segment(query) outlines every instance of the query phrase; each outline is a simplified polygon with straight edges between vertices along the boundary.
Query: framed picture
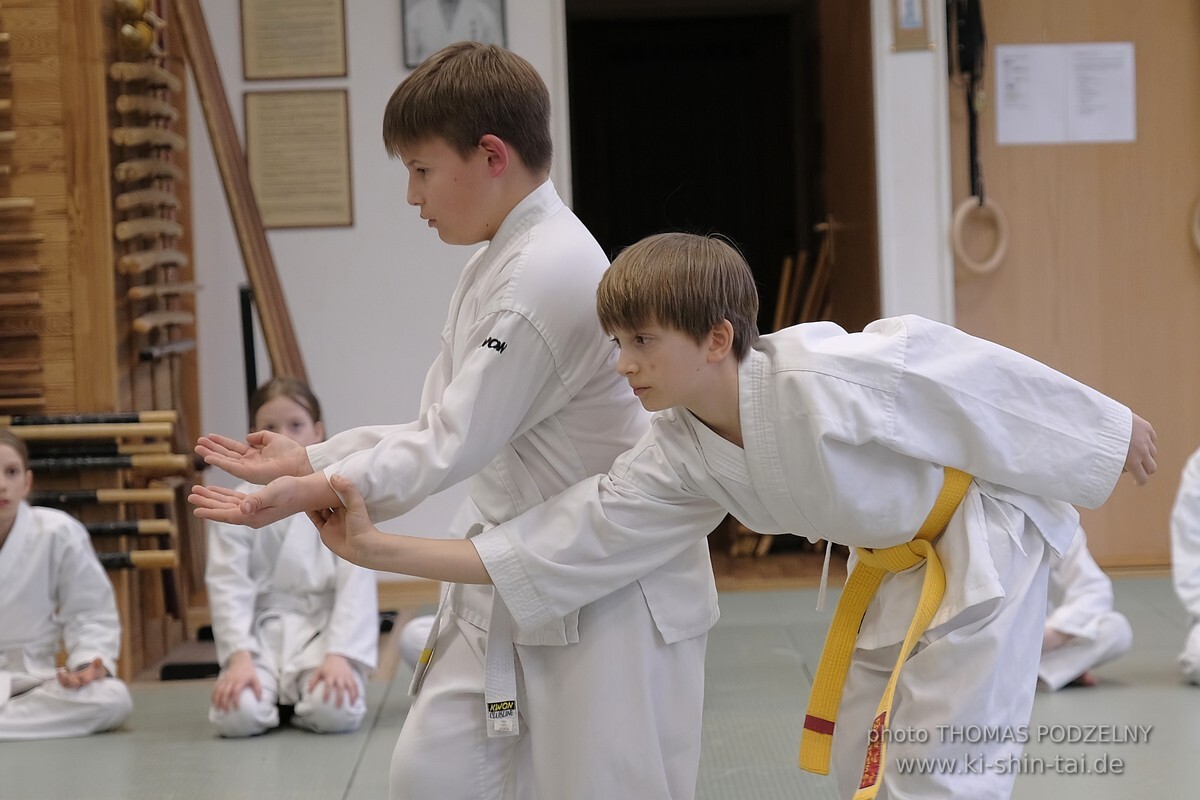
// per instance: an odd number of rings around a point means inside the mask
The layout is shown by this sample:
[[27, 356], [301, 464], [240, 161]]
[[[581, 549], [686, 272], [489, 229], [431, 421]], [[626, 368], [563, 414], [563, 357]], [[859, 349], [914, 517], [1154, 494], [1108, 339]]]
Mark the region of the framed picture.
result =
[[292, 90], [282, 91], [247, 92], [244, 96], [247, 164], [250, 181], [266, 228], [353, 226], [348, 101], [346, 90]]
[[344, 0], [241, 0], [243, 74], [246, 80], [340, 77], [347, 76], [347, 66]]
[[928, 51], [932, 45], [928, 24], [929, 20], [925, 0], [893, 0], [893, 12], [892, 16], [893, 28], [893, 51], [902, 51], [911, 50]]
[[402, 0], [402, 23], [404, 39], [404, 62], [406, 67], [415, 68], [426, 58], [451, 43], [468, 40], [506, 46], [504, 0]]

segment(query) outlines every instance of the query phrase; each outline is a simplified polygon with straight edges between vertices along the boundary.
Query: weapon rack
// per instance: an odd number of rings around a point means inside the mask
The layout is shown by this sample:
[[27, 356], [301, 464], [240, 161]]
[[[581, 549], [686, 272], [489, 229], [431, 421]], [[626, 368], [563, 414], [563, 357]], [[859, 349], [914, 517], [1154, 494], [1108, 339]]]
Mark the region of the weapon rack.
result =
[[[68, 415], [169, 410], [174, 414], [169, 434], [146, 437], [139, 428], [117, 426], [103, 440], [108, 452], [176, 455], [157, 466], [99, 466], [96, 429], [78, 428], [79, 437], [63, 438], [68, 425], [54, 429], [52, 443], [27, 436], [32, 449], [52, 450], [55, 456], [35, 472], [35, 491], [156, 489], [158, 502], [84, 502], [77, 495], [63, 507], [90, 527], [97, 552], [116, 554], [149, 549], [175, 551], [179, 558], [138, 559], [154, 568], [110, 570], [122, 617], [121, 677], [130, 678], [157, 661], [185, 636], [191, 594], [202, 589], [203, 543], [199, 527], [186, 506], [186, 493], [196, 478], [190, 453], [199, 423], [186, 149], [181, 134], [187, 130], [183, 51], [173, 44], [171, 17], [159, 0], [6, 0], [0, 8], [0, 130], [0, 186], [0, 415], [45, 415], [62, 421]], [[153, 168], [142, 178], [119, 180], [113, 170], [132, 161]], [[137, 532], [138, 524], [164, 532], [150, 536]], [[136, 64], [131, 73], [119, 73], [113, 64]]]

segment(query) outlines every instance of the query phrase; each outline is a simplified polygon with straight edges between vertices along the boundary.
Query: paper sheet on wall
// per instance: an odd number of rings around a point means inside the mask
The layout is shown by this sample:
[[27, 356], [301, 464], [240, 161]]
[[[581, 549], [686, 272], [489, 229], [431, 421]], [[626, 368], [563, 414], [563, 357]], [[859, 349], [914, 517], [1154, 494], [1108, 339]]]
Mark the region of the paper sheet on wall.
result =
[[1102, 142], [1130, 142], [1136, 140], [1136, 118], [1134, 45], [1127, 43], [997, 46], [996, 54], [997, 143], [1002, 144], [1028, 144]]

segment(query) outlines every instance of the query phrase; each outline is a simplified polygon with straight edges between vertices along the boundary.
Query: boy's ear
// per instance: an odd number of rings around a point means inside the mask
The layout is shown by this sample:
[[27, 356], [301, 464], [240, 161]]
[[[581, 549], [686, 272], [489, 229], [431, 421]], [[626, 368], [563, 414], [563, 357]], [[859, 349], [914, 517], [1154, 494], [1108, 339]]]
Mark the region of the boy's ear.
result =
[[724, 359], [732, 352], [734, 343], [734, 333], [732, 325], [728, 320], [722, 319], [718, 324], [714, 325], [709, 335], [707, 359], [710, 363], [715, 363]]
[[326, 437], [325, 433], [325, 429], [323, 421], [317, 421], [314, 426], [314, 430], [318, 436], [320, 441], [324, 441]]
[[26, 500], [31, 491], [33, 480], [33, 474], [32, 470], [26, 469], [25, 474], [24, 486], [21, 495], [21, 500]]
[[493, 134], [485, 134], [480, 140], [478, 146], [485, 154], [489, 171], [493, 177], [503, 174], [508, 168], [510, 157], [509, 149], [504, 141]]

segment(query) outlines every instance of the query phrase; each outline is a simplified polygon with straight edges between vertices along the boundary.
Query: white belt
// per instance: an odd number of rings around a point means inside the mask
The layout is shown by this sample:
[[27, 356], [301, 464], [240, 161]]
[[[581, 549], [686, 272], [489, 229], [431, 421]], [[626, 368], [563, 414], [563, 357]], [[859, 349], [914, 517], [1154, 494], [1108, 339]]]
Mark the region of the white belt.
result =
[[273, 611], [286, 611], [308, 615], [332, 607], [335, 597], [333, 592], [322, 592], [303, 594], [292, 594], [280, 592], [269, 592], [258, 595], [255, 601], [255, 611], [259, 613]]
[[[484, 697], [484, 711], [488, 737], [514, 736], [519, 734], [519, 712], [517, 696], [515, 652], [512, 634], [513, 622], [510, 613], [497, 592], [493, 592], [492, 604], [486, 639]], [[429, 634], [415, 669], [409, 692], [413, 696], [419, 692], [429, 665], [440, 630], [449, 611], [452, 595], [461, 588], [453, 584], [443, 595]], [[483, 526], [474, 526], [467, 537], [477, 534]]]

